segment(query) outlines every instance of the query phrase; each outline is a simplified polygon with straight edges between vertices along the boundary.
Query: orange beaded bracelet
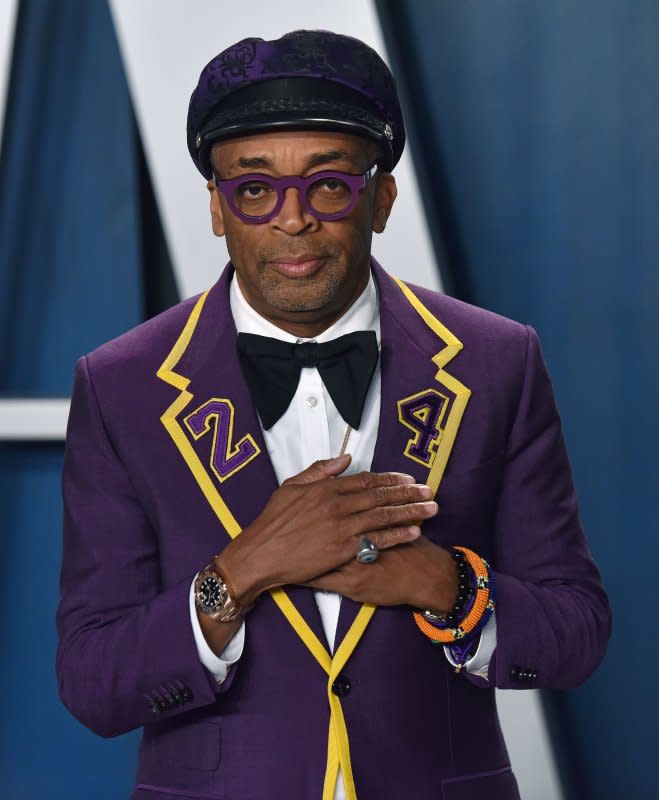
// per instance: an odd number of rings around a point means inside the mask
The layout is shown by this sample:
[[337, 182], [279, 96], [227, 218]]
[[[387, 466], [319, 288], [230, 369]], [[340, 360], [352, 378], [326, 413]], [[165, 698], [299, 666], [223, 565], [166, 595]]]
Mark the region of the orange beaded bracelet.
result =
[[464, 619], [454, 628], [439, 628], [428, 622], [420, 612], [414, 611], [414, 618], [417, 625], [422, 632], [436, 643], [451, 644], [462, 639], [475, 630], [490, 604], [490, 583], [487, 562], [472, 551], [463, 547], [453, 548], [463, 553], [466, 560], [474, 573], [476, 593], [473, 605]]

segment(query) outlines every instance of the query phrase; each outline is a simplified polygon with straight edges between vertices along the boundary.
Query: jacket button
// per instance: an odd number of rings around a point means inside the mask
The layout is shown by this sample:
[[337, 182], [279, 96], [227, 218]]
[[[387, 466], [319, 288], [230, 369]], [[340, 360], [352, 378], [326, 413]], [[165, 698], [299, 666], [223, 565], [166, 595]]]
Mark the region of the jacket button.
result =
[[533, 681], [537, 679], [537, 672], [533, 670], [526, 668], [522, 668], [518, 666], [513, 666], [510, 673], [511, 679], [521, 682], [526, 682]]
[[343, 697], [350, 693], [351, 686], [350, 681], [348, 677], [344, 674], [339, 674], [332, 684], [332, 691], [335, 695], [339, 697]]

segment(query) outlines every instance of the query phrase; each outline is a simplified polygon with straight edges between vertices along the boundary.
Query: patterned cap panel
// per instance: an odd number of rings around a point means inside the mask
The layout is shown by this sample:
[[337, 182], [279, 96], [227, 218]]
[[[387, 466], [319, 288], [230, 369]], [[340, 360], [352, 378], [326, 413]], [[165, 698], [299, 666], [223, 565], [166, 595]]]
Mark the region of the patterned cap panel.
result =
[[[205, 177], [210, 177], [210, 168], [204, 160], [199, 138], [206, 122], [232, 100], [234, 93], [249, 86], [255, 87], [280, 78], [297, 78], [318, 79], [318, 100], [322, 101], [324, 80], [344, 86], [354, 95], [361, 96], [368, 107], [377, 109], [383, 121], [390, 128], [393, 165], [399, 160], [405, 141], [405, 130], [394, 78], [381, 57], [369, 46], [355, 38], [327, 31], [310, 31], [300, 30], [286, 34], [279, 39], [268, 41], [258, 38], [247, 38], [229, 47], [210, 61], [202, 71], [197, 85], [190, 99], [187, 126], [187, 143], [193, 161]], [[294, 110], [291, 114], [291, 124], [295, 122], [296, 115]]]

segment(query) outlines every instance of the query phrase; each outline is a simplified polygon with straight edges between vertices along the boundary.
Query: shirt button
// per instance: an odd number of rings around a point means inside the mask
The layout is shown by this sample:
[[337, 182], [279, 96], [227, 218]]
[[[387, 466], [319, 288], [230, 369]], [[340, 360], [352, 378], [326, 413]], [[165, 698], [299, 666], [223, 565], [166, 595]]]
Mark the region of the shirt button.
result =
[[308, 407], [313, 408], [316, 406], [318, 401], [316, 397], [312, 395], [313, 396], [308, 396], [306, 399], [306, 403]]

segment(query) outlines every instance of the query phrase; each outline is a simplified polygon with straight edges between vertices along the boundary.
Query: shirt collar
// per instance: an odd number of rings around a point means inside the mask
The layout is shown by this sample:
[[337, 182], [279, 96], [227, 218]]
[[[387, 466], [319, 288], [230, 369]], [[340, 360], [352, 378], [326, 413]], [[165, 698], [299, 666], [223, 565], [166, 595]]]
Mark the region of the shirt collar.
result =
[[[379, 346], [380, 339], [379, 300], [372, 273], [364, 290], [343, 316], [312, 340], [322, 343], [356, 331], [371, 330], [375, 331]], [[242, 293], [234, 274], [230, 284], [230, 308], [238, 332], [261, 335], [289, 342], [308, 341], [308, 339], [300, 339], [278, 327], [260, 315], [249, 304]]]

